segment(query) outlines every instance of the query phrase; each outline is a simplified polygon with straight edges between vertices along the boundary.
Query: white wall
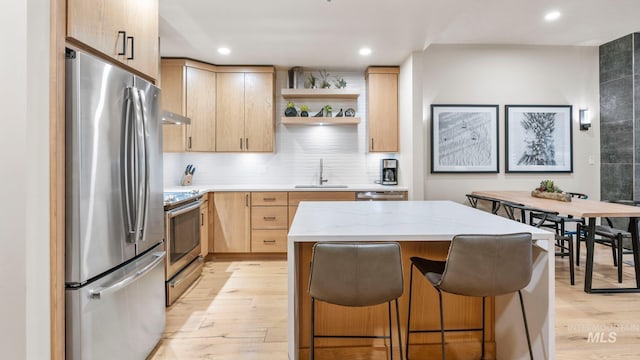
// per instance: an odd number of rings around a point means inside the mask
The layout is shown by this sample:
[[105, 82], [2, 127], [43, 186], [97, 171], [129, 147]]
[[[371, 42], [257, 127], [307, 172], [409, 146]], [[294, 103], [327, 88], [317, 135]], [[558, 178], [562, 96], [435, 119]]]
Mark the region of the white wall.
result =
[[[592, 199], [600, 199], [599, 160], [599, 86], [598, 47], [536, 46], [506, 46], [432, 45], [422, 53], [423, 112], [425, 119], [424, 142], [427, 155], [425, 161], [425, 199], [450, 199], [461, 202], [465, 201], [464, 194], [476, 190], [526, 190], [535, 188], [542, 179], [553, 179], [563, 190], [587, 193]], [[496, 174], [430, 174], [430, 104], [500, 104], [499, 131], [500, 172]], [[505, 174], [504, 143], [504, 104], [573, 105], [573, 162], [574, 172], [570, 174], [549, 173], [527, 174]], [[578, 108], [589, 107], [593, 123], [590, 131], [580, 131], [577, 121]], [[416, 144], [413, 151], [420, 151]]]
[[0, 123], [0, 167], [2, 171], [0, 195], [5, 206], [0, 209], [0, 273], [4, 275], [0, 284], [0, 348], [4, 359], [47, 359], [50, 353], [49, 270], [49, 115], [48, 111], [49, 57], [49, 0], [11, 0], [0, 13], [0, 32], [6, 35], [3, 44], [5, 51], [0, 68], [0, 107], [3, 111], [3, 119]]
[[[334, 117], [340, 109], [354, 108], [361, 121], [360, 125], [336, 126], [302, 126], [282, 125], [281, 121], [287, 102], [281, 95], [281, 89], [287, 87], [287, 71], [277, 71], [276, 78], [275, 110], [276, 136], [274, 153], [164, 153], [164, 181], [166, 187], [179, 185], [186, 164], [194, 164], [197, 168], [192, 185], [248, 184], [316, 184], [319, 180], [319, 158], [324, 160], [324, 177], [328, 179], [328, 184], [370, 184], [380, 178], [380, 158], [395, 158], [397, 154], [367, 154], [366, 131], [366, 87], [364, 72], [344, 72], [328, 70], [332, 77], [338, 75], [343, 77], [347, 82], [347, 88], [359, 91], [361, 96], [356, 100], [299, 99], [294, 101], [298, 110], [300, 105], [308, 104], [310, 117], [318, 112], [322, 106], [328, 104], [332, 105]], [[400, 163], [400, 183], [404, 164]], [[312, 70], [317, 75], [319, 71]]]

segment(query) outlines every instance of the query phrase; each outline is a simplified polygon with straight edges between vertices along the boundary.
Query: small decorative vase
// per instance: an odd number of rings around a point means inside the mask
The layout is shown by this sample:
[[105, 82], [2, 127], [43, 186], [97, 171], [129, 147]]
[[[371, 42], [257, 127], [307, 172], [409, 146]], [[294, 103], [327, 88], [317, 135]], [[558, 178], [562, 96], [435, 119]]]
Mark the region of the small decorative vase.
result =
[[324, 116], [328, 117], [332, 117], [332, 111], [326, 111], [326, 115]]
[[298, 115], [298, 114], [297, 110], [293, 107], [287, 107], [284, 113], [286, 117], [294, 117]]
[[300, 114], [301, 117], [308, 117], [309, 115], [307, 111], [301, 111]]

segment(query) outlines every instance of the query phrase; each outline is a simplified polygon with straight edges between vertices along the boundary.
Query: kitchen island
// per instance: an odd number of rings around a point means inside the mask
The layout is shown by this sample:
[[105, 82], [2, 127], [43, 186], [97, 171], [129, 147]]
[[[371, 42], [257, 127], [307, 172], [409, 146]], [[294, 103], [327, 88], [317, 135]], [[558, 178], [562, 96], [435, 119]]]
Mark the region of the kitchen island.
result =
[[[535, 359], [553, 359], [554, 346], [554, 300], [553, 233], [516, 222], [450, 201], [410, 201], [406, 202], [301, 202], [288, 234], [288, 287], [289, 315], [288, 322], [289, 360], [307, 358], [309, 345], [310, 301], [307, 288], [312, 245], [320, 241], [398, 241], [402, 246], [405, 292], [400, 299], [403, 340], [406, 341], [406, 327], [410, 262], [411, 255], [439, 259], [446, 258], [449, 242], [456, 234], [494, 234], [531, 232], [534, 240], [533, 259], [534, 270], [531, 282], [523, 291]], [[517, 296], [506, 295], [487, 300], [487, 335], [486, 340], [487, 358], [510, 359], [529, 358]], [[316, 307], [317, 333], [329, 332], [341, 334], [384, 333], [386, 328], [386, 305], [364, 308], [347, 308], [319, 302]], [[388, 344], [378, 339], [321, 339], [316, 341], [317, 358], [322, 359], [322, 353], [334, 358], [367, 357], [376, 351], [386, 351]], [[438, 329], [437, 292], [418, 276], [414, 280], [414, 302], [412, 306], [412, 327], [425, 327]], [[481, 300], [474, 298], [445, 295], [445, 326], [466, 327], [478, 327], [481, 317]], [[480, 351], [480, 333], [447, 333], [448, 359], [463, 359], [478, 355]], [[439, 334], [416, 334], [411, 337], [411, 354], [413, 358], [439, 357]]]

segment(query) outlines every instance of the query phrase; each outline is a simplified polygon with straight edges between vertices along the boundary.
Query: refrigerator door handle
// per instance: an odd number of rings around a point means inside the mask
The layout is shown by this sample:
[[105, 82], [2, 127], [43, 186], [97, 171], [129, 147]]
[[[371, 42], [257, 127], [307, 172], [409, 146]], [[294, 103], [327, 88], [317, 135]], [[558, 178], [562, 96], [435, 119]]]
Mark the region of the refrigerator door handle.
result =
[[136, 233], [135, 226], [135, 216], [134, 212], [135, 202], [132, 196], [134, 192], [133, 185], [134, 183], [131, 178], [133, 175], [135, 159], [134, 159], [132, 131], [132, 121], [131, 117], [133, 110], [132, 88], [125, 89], [125, 121], [123, 134], [124, 138], [121, 143], [121, 154], [123, 167], [121, 182], [123, 190], [123, 194], [125, 218], [125, 225], [126, 237], [129, 242], [132, 242], [132, 236]]
[[139, 278], [151, 271], [154, 267], [164, 260], [166, 253], [166, 251], [152, 253], [154, 258], [151, 262], [140, 269], [125, 277], [117, 280], [105, 286], [89, 290], [89, 295], [91, 299], [99, 300], [109, 295], [109, 294], [117, 292], [134, 282]]
[[148, 110], [146, 106], [146, 100], [144, 92], [138, 88], [138, 98], [141, 111], [140, 112], [139, 124], [141, 129], [140, 136], [140, 141], [142, 145], [141, 153], [142, 155], [142, 168], [144, 172], [141, 194], [143, 198], [141, 204], [141, 212], [142, 212], [139, 232], [140, 230], [140, 236], [139, 240], [144, 241], [144, 235], [147, 224], [147, 217], [150, 194], [150, 181], [149, 176], [150, 172], [149, 157], [149, 151], [150, 153], [148, 138], [149, 137], [148, 130]]
[[145, 205], [145, 193], [144, 186], [146, 174], [144, 164], [145, 159], [144, 140], [144, 126], [142, 123], [142, 109], [139, 90], [135, 86], [132, 90], [134, 106], [134, 134], [135, 168], [135, 196], [136, 200], [135, 217], [135, 236], [132, 242], [136, 242], [142, 238], [143, 216]]

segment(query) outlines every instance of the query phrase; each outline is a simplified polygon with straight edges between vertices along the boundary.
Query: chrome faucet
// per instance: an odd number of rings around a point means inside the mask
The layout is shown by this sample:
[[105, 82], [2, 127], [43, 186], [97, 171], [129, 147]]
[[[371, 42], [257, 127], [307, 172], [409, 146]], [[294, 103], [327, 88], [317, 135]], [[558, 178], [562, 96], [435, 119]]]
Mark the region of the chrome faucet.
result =
[[323, 160], [321, 157], [320, 162], [320, 170], [319, 181], [319, 185], [323, 185], [326, 182], [328, 182], [328, 179], [324, 179], [323, 176]]

